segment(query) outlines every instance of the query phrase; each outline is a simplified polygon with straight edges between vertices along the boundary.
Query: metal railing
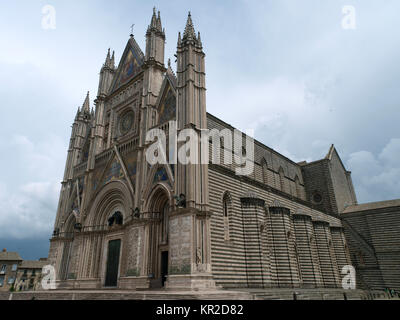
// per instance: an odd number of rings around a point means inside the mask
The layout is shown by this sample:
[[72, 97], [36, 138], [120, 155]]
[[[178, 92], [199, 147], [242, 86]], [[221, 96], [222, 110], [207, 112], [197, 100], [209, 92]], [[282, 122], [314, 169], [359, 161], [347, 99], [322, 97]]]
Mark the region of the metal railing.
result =
[[[53, 232], [53, 238], [59, 238], [72, 239], [75, 235], [79, 233], [92, 232], [101, 232], [109, 230], [116, 225], [110, 226], [106, 223], [105, 225], [87, 226], [83, 226], [76, 230], [72, 232]], [[124, 227], [125, 225], [130, 224], [134, 221], [154, 221], [159, 222], [162, 218], [162, 214], [159, 212], [145, 212], [139, 213], [137, 217], [132, 213], [130, 217], [128, 217], [120, 227]]]

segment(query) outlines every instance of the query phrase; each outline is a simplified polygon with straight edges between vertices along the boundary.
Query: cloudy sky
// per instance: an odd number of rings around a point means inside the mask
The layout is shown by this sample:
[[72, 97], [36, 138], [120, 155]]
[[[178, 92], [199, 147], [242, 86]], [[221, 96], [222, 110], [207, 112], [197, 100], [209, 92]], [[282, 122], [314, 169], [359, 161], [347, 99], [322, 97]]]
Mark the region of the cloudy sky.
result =
[[[25, 260], [47, 256], [48, 242], [53, 226], [69, 140], [71, 125], [78, 106], [82, 105], [86, 92], [90, 90], [92, 103], [97, 90], [99, 72], [109, 47], [116, 51], [117, 60], [121, 56], [134, 23], [134, 36], [144, 51], [144, 36], [154, 5], [160, 10], [167, 37], [166, 58], [174, 56], [178, 31], [183, 31], [188, 11], [191, 11], [196, 30], [200, 30], [207, 58], [207, 107], [209, 112], [240, 129], [254, 129], [256, 138], [295, 161], [320, 159], [326, 155], [330, 145], [334, 143], [347, 167], [351, 171], [359, 203], [400, 198], [400, 133], [398, 124], [400, 119], [400, 52], [399, 21], [400, 4], [398, 0], [319, 1], [315, 0], [205, 1], [133, 1], [58, 1], [17, 0], [0, 2], [0, 87], [2, 124], [0, 128], [0, 247], [19, 251]], [[47, 4], [55, 8], [55, 29], [43, 29], [43, 10]], [[349, 4], [355, 8], [355, 29], [342, 28], [350, 24], [342, 8]]]

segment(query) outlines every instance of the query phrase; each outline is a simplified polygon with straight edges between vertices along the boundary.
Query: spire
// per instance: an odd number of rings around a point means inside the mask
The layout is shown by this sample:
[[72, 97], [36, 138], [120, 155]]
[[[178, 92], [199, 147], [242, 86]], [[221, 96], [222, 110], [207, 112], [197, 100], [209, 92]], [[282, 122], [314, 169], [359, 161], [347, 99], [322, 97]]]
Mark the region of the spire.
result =
[[147, 32], [156, 31], [162, 33], [163, 33], [163, 30], [161, 21], [160, 10], [156, 16], [156, 9], [154, 6], [153, 10], [153, 14], [151, 20], [151, 22], [148, 28]]
[[114, 70], [115, 68], [115, 53], [113, 50], [111, 60], [111, 66]]
[[150, 28], [157, 28], [157, 24], [156, 9], [157, 8], [153, 7], [153, 13], [151, 21]]
[[75, 121], [78, 120], [80, 113], [80, 107], [78, 107], [75, 118]]
[[164, 62], [165, 40], [165, 34], [162, 28], [161, 21], [160, 12], [156, 13], [156, 9], [154, 6], [151, 22], [147, 29], [146, 36], [146, 48], [145, 63], [149, 62], [158, 64], [158, 66], [164, 68]]
[[157, 30], [161, 32], [163, 31], [162, 26], [160, 14], [160, 11], [158, 11], [157, 22]]
[[198, 45], [201, 46], [202, 46], [201, 38], [200, 33], [199, 31], [198, 34]]
[[196, 37], [194, 28], [192, 20], [190, 10], [188, 16], [188, 17], [186, 25], [183, 36], [183, 40], [187, 40], [192, 39], [196, 40]]
[[178, 47], [181, 46], [182, 42], [181, 33], [180, 31], [178, 34]]
[[108, 48], [108, 51], [106, 59], [106, 63], [110, 61], [110, 48]]
[[90, 105], [89, 92], [88, 90], [87, 95], [84, 102], [82, 107], [82, 111], [86, 113], [90, 113]]
[[109, 47], [106, 58], [104, 65], [104, 67], [110, 68], [114, 68], [114, 53], [113, 51], [113, 55], [111, 59], [110, 53], [110, 49]]

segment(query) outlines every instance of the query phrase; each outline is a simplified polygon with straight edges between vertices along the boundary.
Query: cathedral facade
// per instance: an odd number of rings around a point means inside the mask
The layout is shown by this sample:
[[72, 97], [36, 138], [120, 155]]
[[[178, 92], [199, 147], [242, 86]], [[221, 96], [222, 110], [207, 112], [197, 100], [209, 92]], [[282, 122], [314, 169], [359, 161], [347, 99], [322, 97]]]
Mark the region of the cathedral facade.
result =
[[[168, 133], [174, 124], [178, 133], [186, 129], [199, 133], [209, 130], [233, 132], [234, 128], [206, 111], [205, 55], [200, 35], [195, 31], [190, 13], [183, 34], [179, 33], [176, 53], [177, 70], [173, 71], [170, 62], [164, 62], [165, 35], [160, 16], [154, 11], [146, 35], [146, 47], [143, 53], [132, 34], [117, 68], [113, 52], [109, 52], [101, 69], [97, 97], [94, 102], [95, 110], [91, 108], [88, 94], [74, 121], [48, 260], [55, 266], [58, 288], [90, 289], [115, 288], [132, 290], [163, 287], [172, 289], [249, 288], [342, 288], [342, 267], [353, 264], [339, 213], [349, 206], [357, 205], [350, 172], [346, 171], [333, 145], [324, 159], [310, 163], [296, 163], [258, 141], [253, 141], [250, 174], [237, 175], [239, 164], [234, 161], [212, 161], [213, 152], [205, 152], [204, 148], [196, 149], [199, 156], [210, 160], [196, 164], [172, 161], [174, 151]], [[159, 129], [166, 133], [166, 162], [150, 164], [146, 156], [153, 145], [148, 139], [148, 131]], [[221, 159], [230, 155], [247, 158], [247, 148], [240, 148], [240, 155], [227, 140], [211, 138], [210, 149], [220, 151]], [[244, 134], [240, 134], [245, 141], [252, 141]]]

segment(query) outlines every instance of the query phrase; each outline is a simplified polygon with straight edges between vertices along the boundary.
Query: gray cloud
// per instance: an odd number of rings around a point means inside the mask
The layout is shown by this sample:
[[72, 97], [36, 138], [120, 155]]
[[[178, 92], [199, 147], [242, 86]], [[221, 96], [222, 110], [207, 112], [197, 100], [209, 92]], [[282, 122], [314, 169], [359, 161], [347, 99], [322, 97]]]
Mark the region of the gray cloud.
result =
[[400, 198], [400, 139], [391, 139], [388, 143], [377, 156], [368, 151], [360, 151], [350, 154], [347, 163], [348, 167], [353, 168], [353, 178], [355, 183], [358, 187], [356, 191], [360, 200], [365, 201], [380, 201]]
[[10, 172], [3, 172], [0, 181], [0, 222], [1, 238], [11, 237], [19, 239], [49, 236], [53, 225], [60, 187], [60, 173], [63, 166], [66, 144], [59, 138], [50, 136], [44, 141], [33, 143], [27, 136], [15, 135], [9, 140], [0, 139], [1, 145], [17, 160], [13, 163], [7, 163], [3, 157], [1, 161], [4, 168], [8, 168]]

